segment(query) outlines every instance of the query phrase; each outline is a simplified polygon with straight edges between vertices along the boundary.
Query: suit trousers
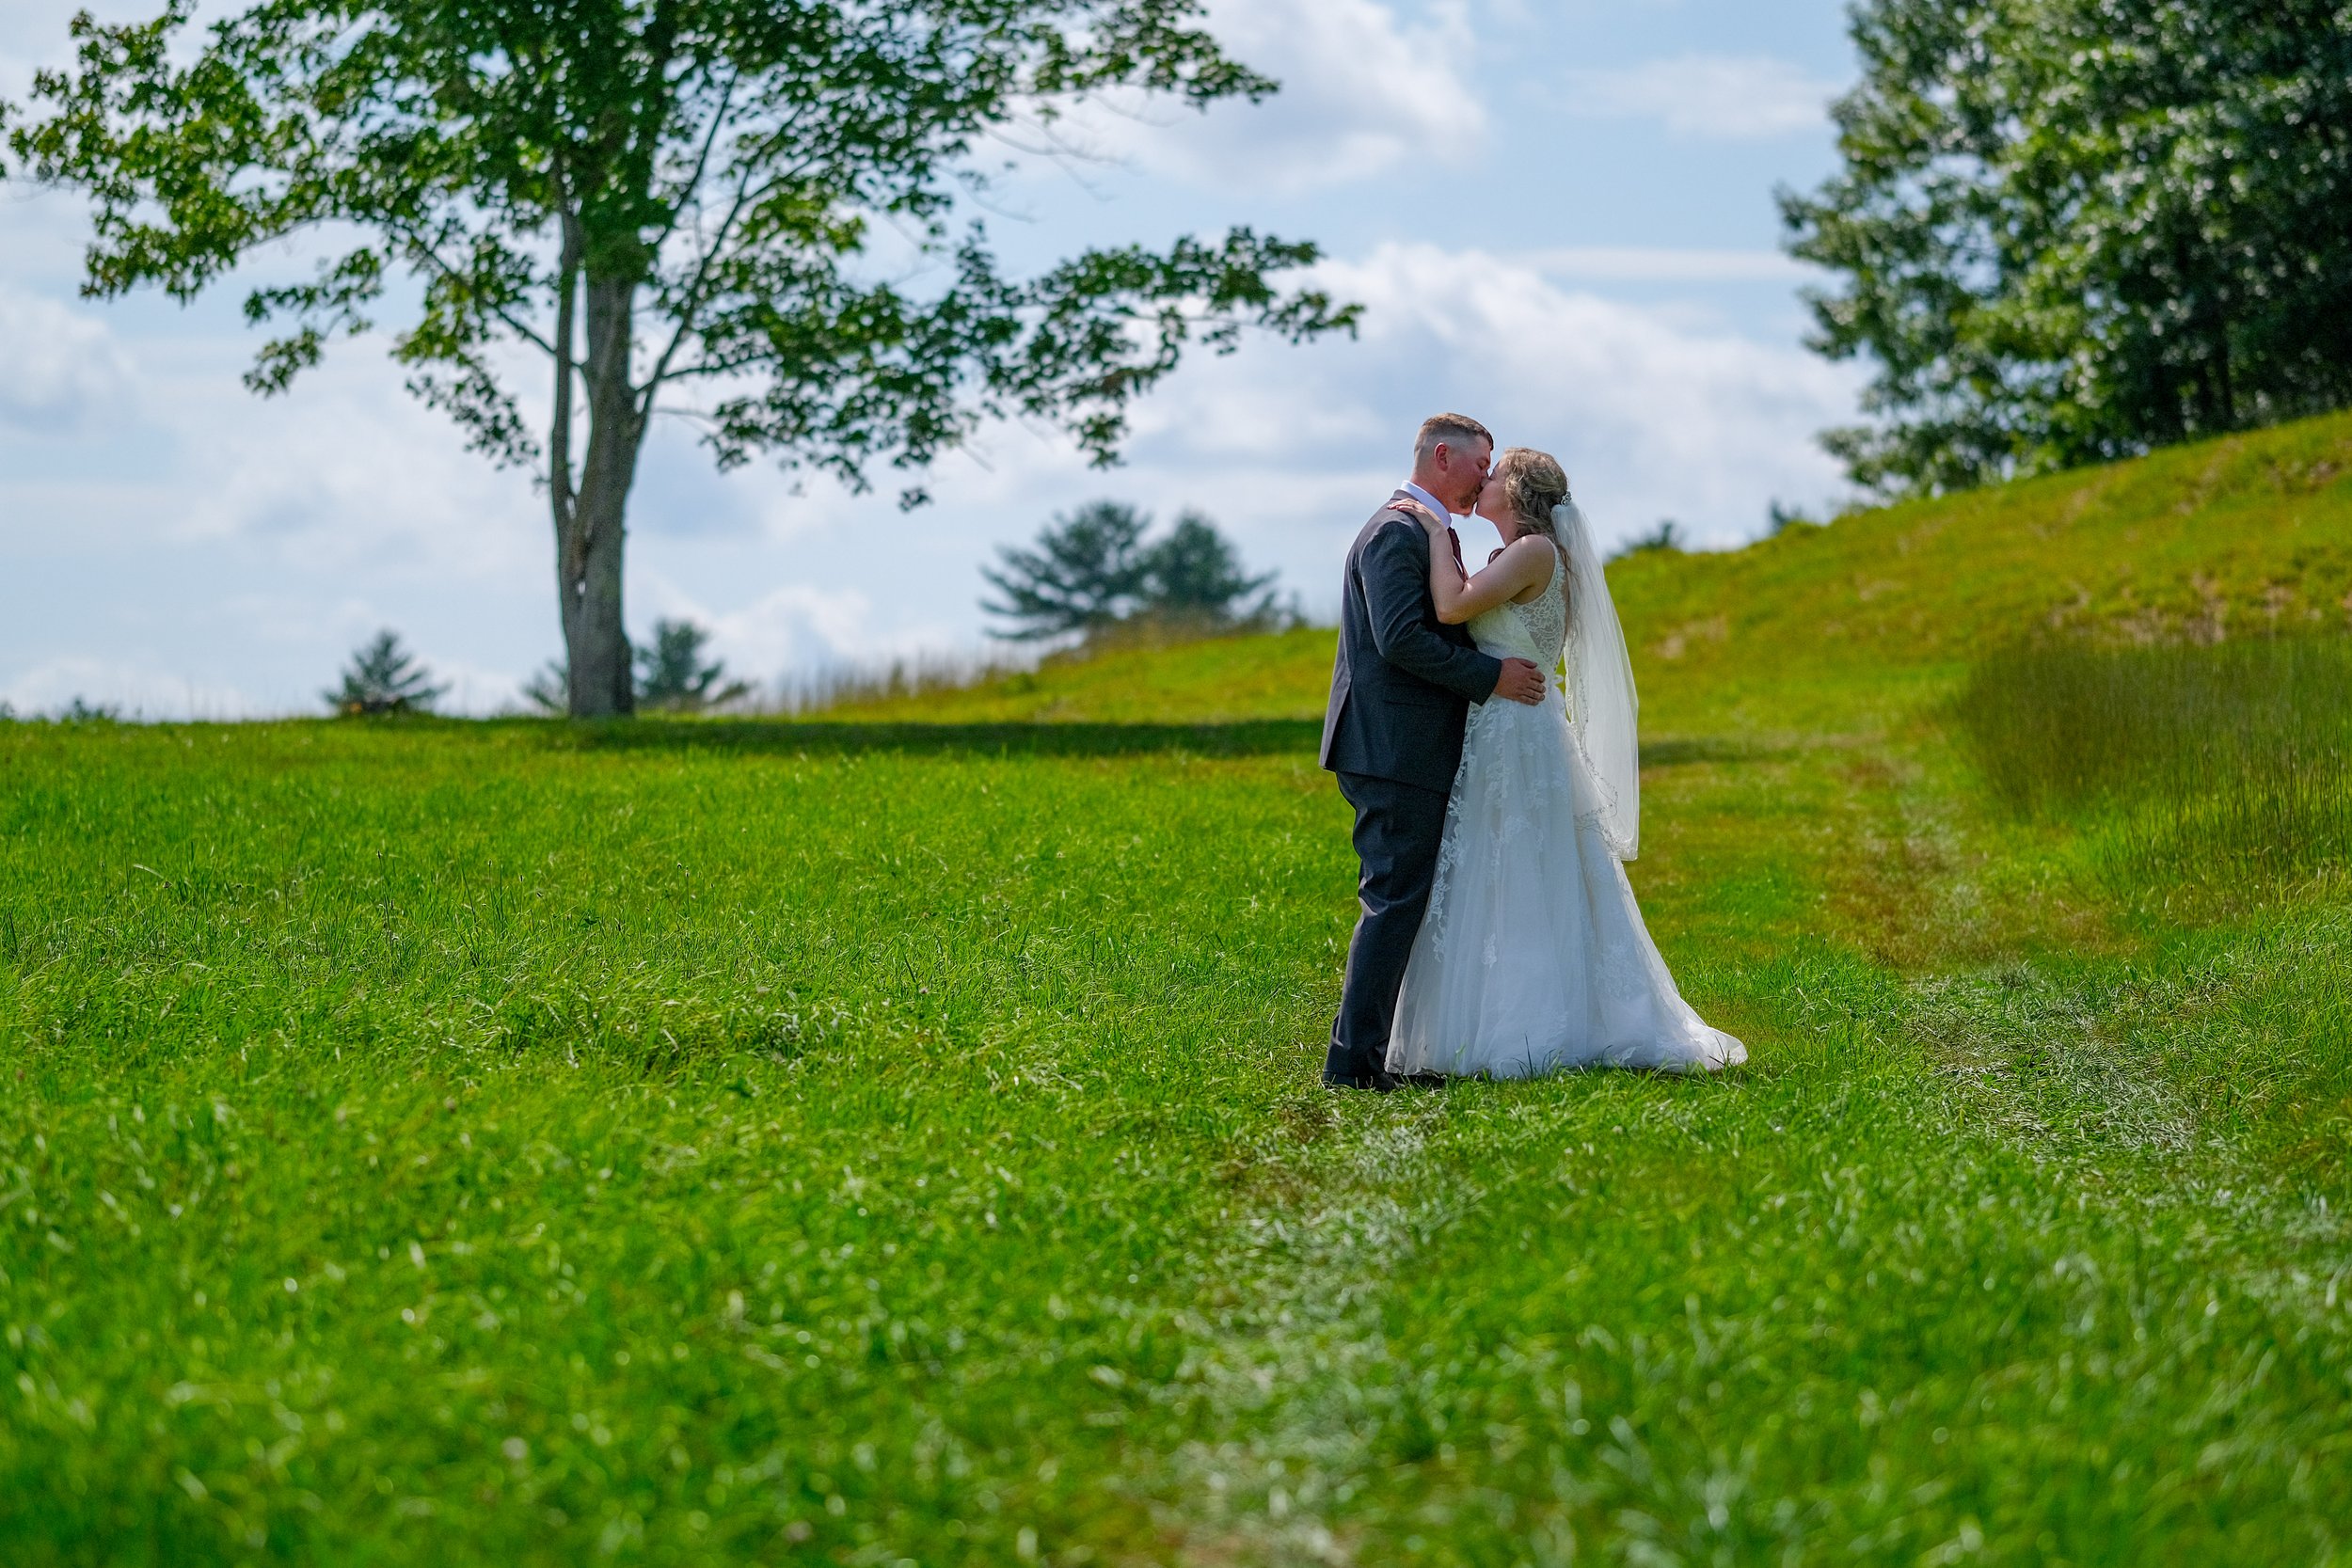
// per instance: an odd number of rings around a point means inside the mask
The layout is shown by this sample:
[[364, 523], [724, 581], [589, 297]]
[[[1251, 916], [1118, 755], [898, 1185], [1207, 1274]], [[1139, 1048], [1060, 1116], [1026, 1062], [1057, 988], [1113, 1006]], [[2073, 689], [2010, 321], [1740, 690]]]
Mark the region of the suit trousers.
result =
[[1353, 838], [1359, 859], [1359, 918], [1351, 939], [1340, 1010], [1334, 1023], [1325, 1073], [1326, 1081], [1361, 1081], [1383, 1069], [1405, 971], [1431, 895], [1449, 798], [1446, 794], [1396, 781], [1350, 772], [1337, 774], [1342, 793], [1357, 813]]

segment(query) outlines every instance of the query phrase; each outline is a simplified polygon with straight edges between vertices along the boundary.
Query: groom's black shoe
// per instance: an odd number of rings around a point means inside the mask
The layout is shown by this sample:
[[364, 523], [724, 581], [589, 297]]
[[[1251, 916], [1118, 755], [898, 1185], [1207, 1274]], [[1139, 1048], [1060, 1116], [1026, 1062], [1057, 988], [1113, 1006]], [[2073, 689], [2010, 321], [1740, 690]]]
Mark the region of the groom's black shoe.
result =
[[1399, 1081], [1387, 1071], [1376, 1069], [1367, 1075], [1349, 1075], [1336, 1074], [1327, 1071], [1323, 1080], [1325, 1086], [1336, 1089], [1343, 1088], [1364, 1089], [1378, 1093], [1394, 1092], [1399, 1086]]

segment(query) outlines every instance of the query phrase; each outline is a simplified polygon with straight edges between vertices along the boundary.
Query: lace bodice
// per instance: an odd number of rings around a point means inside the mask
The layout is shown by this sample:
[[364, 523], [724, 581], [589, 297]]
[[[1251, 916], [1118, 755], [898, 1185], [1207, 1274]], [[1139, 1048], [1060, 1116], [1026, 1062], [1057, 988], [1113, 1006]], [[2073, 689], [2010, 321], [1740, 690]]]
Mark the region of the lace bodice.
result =
[[1549, 581], [1536, 598], [1524, 604], [1507, 602], [1472, 618], [1468, 626], [1479, 649], [1494, 657], [1524, 657], [1547, 672], [1559, 664], [1565, 647], [1567, 626], [1565, 562], [1558, 562]]

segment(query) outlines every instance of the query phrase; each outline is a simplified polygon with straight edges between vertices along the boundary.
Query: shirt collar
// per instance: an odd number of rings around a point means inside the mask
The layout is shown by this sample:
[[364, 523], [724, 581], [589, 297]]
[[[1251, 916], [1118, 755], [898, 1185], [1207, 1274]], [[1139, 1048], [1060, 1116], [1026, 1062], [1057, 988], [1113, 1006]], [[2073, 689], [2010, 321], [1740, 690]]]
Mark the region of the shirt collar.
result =
[[1452, 518], [1451, 510], [1424, 488], [1408, 480], [1400, 487], [1404, 492], [1435, 513], [1451, 526]]

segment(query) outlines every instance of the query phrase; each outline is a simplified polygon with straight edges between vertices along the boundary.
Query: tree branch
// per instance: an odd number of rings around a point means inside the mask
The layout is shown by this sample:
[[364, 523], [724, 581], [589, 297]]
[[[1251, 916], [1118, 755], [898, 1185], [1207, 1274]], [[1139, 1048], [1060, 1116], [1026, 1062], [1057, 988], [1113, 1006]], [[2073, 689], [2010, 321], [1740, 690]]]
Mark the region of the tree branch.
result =
[[[772, 171], [755, 186], [751, 179], [756, 166], [748, 166], [727, 214], [704, 249], [677, 311], [677, 326], [660, 353], [642, 390], [641, 418], [651, 415], [660, 388], [672, 377], [668, 367], [694, 327], [705, 299], [703, 291], [711, 268], [724, 247], [726, 239], [747, 207], [764, 199], [785, 182], [802, 175], [818, 160], [814, 153], [785, 168]], [[787, 134], [803, 116], [798, 110], [776, 127], [771, 141]]]
[[[411, 225], [389, 225], [404, 242], [411, 261], [427, 261], [443, 276], [455, 282], [468, 282], [468, 276], [442, 260], [436, 249]], [[519, 337], [552, 357], [557, 351], [548, 340], [503, 307], [493, 303], [486, 306], [487, 310]]]
[[703, 301], [703, 290], [715, 261], [724, 248], [725, 241], [749, 200], [750, 177], [748, 171], [728, 213], [699, 259], [683, 301], [677, 311], [677, 325], [657, 360], [642, 390], [641, 418], [651, 413], [660, 387], [668, 379], [668, 366], [693, 328]]
[[[740, 80], [739, 71], [731, 71], [713, 115], [709, 131], [697, 154], [692, 171], [682, 188], [685, 197], [700, 191], [716, 142], [726, 124], [735, 91]], [[676, 232], [679, 217], [685, 210], [686, 201], [683, 198], [673, 207], [671, 219], [652, 245], [655, 254]]]

